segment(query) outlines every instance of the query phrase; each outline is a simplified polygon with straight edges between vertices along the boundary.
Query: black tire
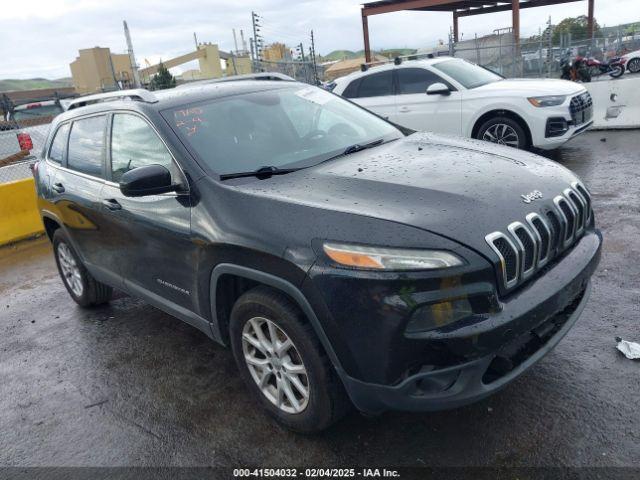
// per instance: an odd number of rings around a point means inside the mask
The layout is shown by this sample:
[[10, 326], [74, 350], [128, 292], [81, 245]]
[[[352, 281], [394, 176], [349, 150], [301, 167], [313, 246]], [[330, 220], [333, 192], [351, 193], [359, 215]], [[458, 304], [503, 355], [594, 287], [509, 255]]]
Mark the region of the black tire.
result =
[[525, 149], [529, 146], [526, 133], [524, 129], [520, 124], [520, 123], [507, 116], [496, 116], [489, 119], [479, 126], [476, 135], [477, 139], [489, 141], [493, 143], [500, 143], [484, 137], [488, 131], [491, 132], [492, 128], [498, 125], [507, 125], [514, 131], [517, 136], [516, 143], [518, 144], [506, 145], [521, 149]]
[[[313, 329], [302, 312], [286, 295], [266, 286], [259, 286], [243, 294], [237, 301], [232, 309], [230, 321], [230, 337], [233, 353], [242, 378], [254, 397], [277, 422], [289, 429], [299, 433], [310, 434], [324, 430], [345, 415], [351, 405], [343, 386], [321, 345]], [[309, 390], [306, 406], [300, 413], [289, 413], [284, 411], [267, 398], [254, 379], [245, 360], [242, 340], [243, 330], [249, 321], [258, 317], [270, 320], [292, 341], [306, 371]], [[275, 371], [272, 375], [272, 380], [276, 382]]]
[[[94, 279], [83, 264], [68, 238], [61, 229], [57, 229], [53, 236], [53, 246], [56, 263], [62, 281], [73, 300], [82, 307], [91, 307], [101, 305], [109, 302], [114, 291], [111, 287], [101, 283]], [[76, 263], [79, 272], [82, 289], [80, 294], [74, 291], [69, 279], [64, 274], [59, 253], [60, 247], [69, 249], [66, 251], [72, 256]]]
[[610, 70], [609, 75], [613, 78], [617, 78], [621, 77], [624, 73], [624, 67], [621, 65], [616, 65], [611, 67], [611, 72]]
[[631, 59], [630, 59], [627, 64], [627, 68], [630, 73], [639, 73], [640, 71], [640, 57], [635, 57]]

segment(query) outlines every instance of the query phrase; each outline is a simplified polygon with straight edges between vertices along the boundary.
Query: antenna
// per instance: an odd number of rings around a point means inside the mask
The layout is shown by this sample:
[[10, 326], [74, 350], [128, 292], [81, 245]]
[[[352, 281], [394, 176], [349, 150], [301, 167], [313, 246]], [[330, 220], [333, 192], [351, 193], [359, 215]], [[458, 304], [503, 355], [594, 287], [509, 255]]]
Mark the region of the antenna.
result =
[[132, 44], [130, 34], [126, 20], [123, 20], [124, 31], [126, 39], [128, 51], [129, 56], [133, 75], [134, 87], [136, 88], [140, 88], [140, 78]]

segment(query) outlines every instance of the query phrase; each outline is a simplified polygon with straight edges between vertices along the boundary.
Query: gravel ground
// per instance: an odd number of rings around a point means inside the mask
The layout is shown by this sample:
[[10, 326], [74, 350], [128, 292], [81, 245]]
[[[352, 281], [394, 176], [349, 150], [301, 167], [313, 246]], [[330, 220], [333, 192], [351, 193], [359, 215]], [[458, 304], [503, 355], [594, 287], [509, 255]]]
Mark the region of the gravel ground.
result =
[[506, 389], [479, 403], [452, 411], [426, 414], [388, 413], [372, 419], [354, 413], [320, 436], [304, 437], [282, 430], [256, 408], [238, 377], [230, 352], [210, 341], [204, 334], [136, 299], [120, 296], [107, 307], [86, 311], [75, 306], [57, 276], [49, 244], [43, 239], [0, 249], [0, 465], [25, 466], [422, 466], [640, 466], [640, 362], [629, 361], [615, 350], [614, 336], [640, 342], [640, 178], [638, 171], [640, 136], [639, 132], [590, 132], [548, 156], [577, 172], [593, 192], [596, 220], [604, 235], [603, 259], [593, 281], [593, 294], [580, 320], [553, 352]]

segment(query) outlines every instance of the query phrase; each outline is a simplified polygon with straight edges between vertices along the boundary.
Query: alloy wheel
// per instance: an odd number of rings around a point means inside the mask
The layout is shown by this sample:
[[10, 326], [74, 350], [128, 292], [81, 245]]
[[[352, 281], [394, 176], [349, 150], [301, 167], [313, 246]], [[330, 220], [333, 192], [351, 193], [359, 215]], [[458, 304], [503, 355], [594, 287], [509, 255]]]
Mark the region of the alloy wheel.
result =
[[501, 123], [497, 123], [487, 128], [482, 137], [482, 140], [488, 141], [499, 144], [515, 147], [519, 147], [519, 138], [517, 132], [509, 125]]
[[308, 404], [310, 392], [310, 385], [306, 369], [296, 347], [284, 330], [271, 321], [263, 317], [253, 317], [244, 324], [242, 335], [242, 349], [245, 362], [253, 379], [264, 396], [279, 409], [287, 413], [296, 414], [303, 412]]
[[83, 292], [83, 286], [81, 273], [78, 265], [68, 245], [63, 242], [59, 242], [57, 250], [57, 255], [62, 273], [65, 282], [77, 297], [81, 297]]
[[628, 70], [632, 73], [636, 73], [640, 72], [640, 58], [635, 58], [628, 62]]

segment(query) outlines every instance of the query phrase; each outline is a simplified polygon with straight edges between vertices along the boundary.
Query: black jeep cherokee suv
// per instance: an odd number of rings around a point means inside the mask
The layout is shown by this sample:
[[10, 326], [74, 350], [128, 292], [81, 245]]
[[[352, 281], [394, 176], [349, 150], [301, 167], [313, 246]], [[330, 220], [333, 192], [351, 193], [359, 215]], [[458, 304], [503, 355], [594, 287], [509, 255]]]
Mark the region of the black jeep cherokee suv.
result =
[[160, 92], [126, 91], [80, 99], [55, 120], [41, 159], [34, 169], [41, 213], [62, 279], [72, 298], [83, 307], [108, 302], [113, 288], [132, 294], [191, 324], [216, 341], [231, 346], [241, 374], [258, 401], [276, 419], [293, 430], [309, 432], [326, 428], [354, 404], [361, 412], [378, 413], [388, 409], [421, 411], [450, 408], [473, 402], [501, 388], [548, 353], [572, 327], [587, 302], [590, 280], [599, 260], [602, 236], [595, 228], [589, 192], [574, 174], [557, 164], [523, 151], [466, 139], [404, 131], [350, 102], [320, 89], [290, 81], [244, 80]]

